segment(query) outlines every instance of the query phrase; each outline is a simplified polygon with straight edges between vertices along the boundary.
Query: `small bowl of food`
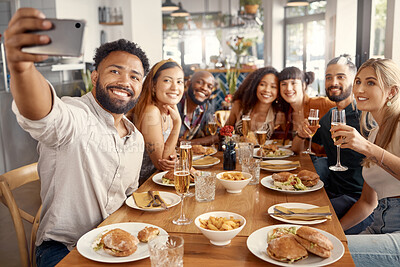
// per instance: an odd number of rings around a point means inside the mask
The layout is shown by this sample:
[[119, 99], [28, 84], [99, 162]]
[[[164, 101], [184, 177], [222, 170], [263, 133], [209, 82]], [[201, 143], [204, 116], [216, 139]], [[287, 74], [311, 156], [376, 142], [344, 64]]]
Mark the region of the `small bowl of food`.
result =
[[242, 216], [238, 214], [232, 212], [220, 211], [215, 211], [202, 214], [195, 218], [195, 223], [196, 227], [201, 231], [204, 236], [208, 238], [213, 245], [220, 246], [224, 246], [230, 244], [232, 239], [243, 229], [246, 223], [246, 219]]
[[222, 172], [217, 174], [217, 178], [223, 186], [224, 186], [228, 193], [240, 193], [245, 186], [251, 181], [252, 177], [253, 176], [249, 173], [237, 171], [229, 171], [225, 172]]

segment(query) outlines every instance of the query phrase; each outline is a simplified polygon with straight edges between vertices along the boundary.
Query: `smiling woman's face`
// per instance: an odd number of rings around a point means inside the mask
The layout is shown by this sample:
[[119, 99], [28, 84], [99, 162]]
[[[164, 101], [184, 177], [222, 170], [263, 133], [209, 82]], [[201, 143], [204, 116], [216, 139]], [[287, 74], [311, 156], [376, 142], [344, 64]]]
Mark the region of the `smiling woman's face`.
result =
[[268, 104], [271, 103], [277, 98], [278, 94], [278, 80], [277, 76], [271, 73], [267, 74], [262, 78], [257, 87], [257, 96], [258, 100], [262, 103]]
[[283, 99], [290, 104], [298, 103], [302, 103], [304, 95], [303, 90], [303, 85], [301, 80], [299, 79], [290, 79], [286, 80], [282, 80], [280, 83], [280, 93]]
[[354, 95], [357, 102], [357, 108], [363, 111], [368, 111], [374, 114], [374, 112], [379, 112], [384, 106], [388, 97], [388, 91], [380, 87], [375, 71], [372, 67], [366, 67], [359, 72], [354, 81], [353, 90]]
[[184, 90], [184, 74], [181, 68], [178, 67], [168, 68], [169, 69], [162, 70], [159, 76], [155, 85], [156, 99], [161, 104], [176, 105], [181, 100]]

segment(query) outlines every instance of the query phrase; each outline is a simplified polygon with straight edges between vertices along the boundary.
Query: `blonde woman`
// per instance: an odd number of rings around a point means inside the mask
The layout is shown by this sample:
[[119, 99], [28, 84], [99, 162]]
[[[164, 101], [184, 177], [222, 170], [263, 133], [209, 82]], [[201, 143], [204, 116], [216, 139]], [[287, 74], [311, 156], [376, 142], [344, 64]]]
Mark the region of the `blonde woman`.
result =
[[363, 176], [365, 181], [360, 199], [351, 208], [340, 220], [344, 230], [348, 229], [363, 220], [373, 212], [374, 221], [361, 235], [347, 236], [351, 254], [357, 266], [398, 266], [400, 259], [400, 118], [400, 101], [399, 97], [400, 79], [400, 68], [390, 59], [370, 59], [363, 64], [358, 71], [354, 81], [353, 91], [358, 107], [362, 112], [360, 125], [363, 136], [355, 129], [349, 126], [343, 125], [332, 127], [332, 137], [342, 137], [334, 143], [344, 148], [350, 148], [366, 156], [363, 165]]
[[173, 169], [175, 154], [175, 147], [177, 143], [181, 126], [181, 120], [177, 105], [181, 99], [184, 91], [184, 73], [180, 65], [171, 59], [161, 61], [153, 66], [144, 82], [142, 92], [138, 102], [134, 109], [128, 115], [133, 121], [135, 125], [143, 135], [145, 143], [145, 149], [139, 181], [139, 186], [150, 177], [157, 169], [162, 170], [166, 170]]

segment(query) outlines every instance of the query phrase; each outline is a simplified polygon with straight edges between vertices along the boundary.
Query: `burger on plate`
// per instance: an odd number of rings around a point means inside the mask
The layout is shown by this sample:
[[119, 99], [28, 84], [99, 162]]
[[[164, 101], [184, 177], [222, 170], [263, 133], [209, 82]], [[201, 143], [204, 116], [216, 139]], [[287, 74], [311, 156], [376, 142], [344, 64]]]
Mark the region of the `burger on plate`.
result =
[[284, 182], [288, 181], [291, 176], [293, 176], [293, 174], [289, 172], [279, 172], [281, 173], [276, 173], [272, 174], [272, 179], [275, 181], [280, 182]]
[[104, 234], [101, 238], [99, 245], [103, 248], [105, 252], [113, 256], [119, 257], [123, 257], [128, 256], [134, 253], [137, 249], [137, 244], [140, 242], [137, 238], [126, 231], [121, 229], [117, 228], [109, 231]]
[[331, 255], [331, 250], [333, 249], [333, 245], [331, 241], [324, 235], [315, 229], [310, 227], [304, 226], [298, 229], [296, 235], [294, 236], [297, 241], [308, 251], [318, 256], [325, 258], [329, 258]]
[[[162, 183], [165, 184], [170, 184], [174, 185], [174, 170], [171, 170], [169, 171], [163, 175], [162, 179]], [[194, 183], [194, 177], [197, 171], [193, 167], [190, 171], [191, 175], [190, 179], [190, 183]]]
[[295, 235], [291, 234], [287, 234], [275, 239], [274, 239], [268, 243], [267, 252], [270, 257], [275, 260], [283, 262], [292, 263], [304, 259], [308, 257], [308, 253], [306, 249], [295, 240]]
[[318, 174], [314, 172], [306, 170], [301, 170], [297, 175], [300, 179], [304, 186], [310, 187], [316, 185], [320, 178]]

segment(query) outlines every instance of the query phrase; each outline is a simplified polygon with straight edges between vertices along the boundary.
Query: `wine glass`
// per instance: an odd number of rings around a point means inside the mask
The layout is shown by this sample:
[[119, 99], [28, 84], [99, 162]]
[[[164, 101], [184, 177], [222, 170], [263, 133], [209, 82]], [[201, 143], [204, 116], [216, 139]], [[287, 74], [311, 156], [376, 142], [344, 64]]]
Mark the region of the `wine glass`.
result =
[[181, 158], [175, 161], [174, 170], [174, 183], [177, 194], [180, 195], [181, 199], [181, 208], [180, 217], [176, 219], [173, 220], [173, 223], [179, 225], [185, 225], [189, 224], [193, 221], [192, 220], [186, 217], [184, 213], [184, 199], [186, 195], [189, 191], [190, 181], [190, 171], [188, 161], [189, 160]]
[[257, 123], [256, 134], [257, 141], [260, 148], [264, 148], [263, 147], [267, 139], [268, 131], [268, 124], [265, 122], [261, 123]]
[[[212, 136], [214, 136], [217, 132], [218, 127], [216, 115], [214, 114], [209, 114], [208, 121], [207, 119], [208, 129], [209, 131]], [[212, 145], [213, 149], [214, 147], [214, 142]]]
[[[193, 154], [191, 141], [181, 141], [180, 144], [180, 159], [185, 160], [187, 160], [188, 166], [190, 171], [192, 167], [193, 158]], [[194, 195], [194, 193], [190, 192], [188, 192], [186, 196], [189, 197], [195, 196]]]
[[242, 115], [242, 132], [243, 136], [247, 139], [249, 135], [250, 127], [251, 126], [250, 123], [251, 119], [249, 115]]
[[309, 146], [306, 151], [303, 151], [304, 155], [305, 154], [315, 155], [315, 153], [311, 151], [312, 138], [318, 129], [319, 121], [319, 110], [317, 109], [310, 109], [309, 115], [308, 118], [309, 125], [308, 127], [311, 132], [310, 137]]
[[[339, 111], [338, 109], [334, 109], [332, 112], [332, 117], [331, 126], [333, 126], [341, 124], [346, 124], [346, 119], [345, 110], [343, 110]], [[329, 167], [330, 170], [335, 171], [344, 171], [348, 170], [348, 167], [344, 166], [341, 165], [340, 160], [340, 145], [337, 145], [337, 161], [336, 165], [332, 166]], [[332, 139], [334, 140], [335, 143], [340, 137], [336, 137]]]

